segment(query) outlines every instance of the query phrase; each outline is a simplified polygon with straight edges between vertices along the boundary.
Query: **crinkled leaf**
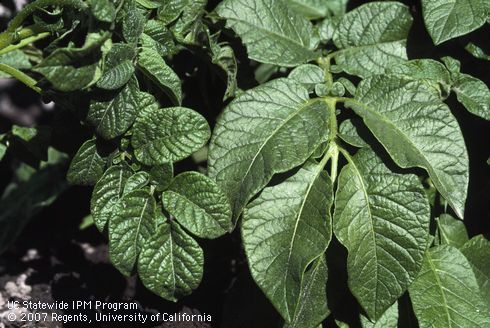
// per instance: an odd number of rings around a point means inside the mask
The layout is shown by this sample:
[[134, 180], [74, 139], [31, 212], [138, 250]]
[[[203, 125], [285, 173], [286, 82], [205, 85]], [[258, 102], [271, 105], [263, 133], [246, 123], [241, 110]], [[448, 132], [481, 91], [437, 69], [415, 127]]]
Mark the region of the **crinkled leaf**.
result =
[[132, 171], [125, 165], [118, 165], [110, 168], [105, 172], [95, 186], [92, 194], [90, 206], [92, 215], [97, 228], [102, 232], [110, 218], [114, 217], [114, 206], [122, 196], [124, 186], [128, 178], [132, 175]]
[[161, 88], [171, 99], [176, 104], [181, 104], [182, 100], [182, 96], [181, 83], [180, 79], [174, 71], [166, 64], [164, 60], [154, 49], [144, 48], [142, 52], [139, 55], [138, 65], [142, 70], [144, 74]]
[[132, 62], [128, 60], [126, 60], [116, 66], [105, 71], [101, 77], [97, 82], [97, 87], [108, 90], [115, 90], [125, 85], [130, 79], [135, 71], [134, 66]]
[[306, 64], [299, 66], [292, 70], [288, 76], [288, 78], [292, 79], [304, 85], [309, 91], [313, 91], [316, 84], [323, 83], [325, 82], [325, 72], [319, 67], [315, 65], [309, 64]]
[[233, 49], [229, 46], [222, 46], [224, 47], [217, 46], [215, 50], [213, 50], [212, 58], [212, 62], [217, 65], [226, 73], [227, 79], [227, 87], [224, 96], [224, 100], [234, 96], [238, 88], [237, 83], [237, 61]]
[[165, 1], [164, 5], [158, 10], [157, 19], [163, 23], [167, 25], [171, 23], [177, 19], [181, 15], [185, 8], [188, 4], [189, 0], [169, 0]]
[[217, 123], [211, 142], [209, 156], [209, 175], [216, 180], [231, 202], [235, 221], [239, 216], [247, 202], [267, 184], [275, 173], [285, 172], [304, 163], [321, 142], [325, 141], [327, 136], [329, 111], [325, 102], [321, 100], [309, 100], [307, 89], [293, 79], [277, 79], [245, 92], [227, 106]]
[[490, 243], [482, 234], [474, 237], [463, 245], [460, 249], [470, 263], [474, 273], [483, 299], [486, 303], [488, 309], [490, 310], [490, 267], [489, 263], [490, 259]]
[[155, 9], [160, 7], [163, 6], [165, 1], [161, 0], [136, 0], [137, 3], [145, 8], [150, 9]]
[[452, 327], [489, 327], [490, 319], [487, 308], [480, 295], [479, 287], [470, 263], [458, 249], [450, 245], [433, 247], [426, 252], [422, 268], [418, 276], [409, 289], [412, 305], [420, 326], [425, 327], [443, 328]]
[[298, 309], [298, 304], [301, 294], [301, 285], [304, 273], [309, 264], [324, 253], [331, 239], [331, 221], [330, 210], [333, 200], [332, 183], [329, 176], [323, 169], [325, 163], [307, 162], [298, 172], [278, 185], [265, 188], [257, 198], [249, 204], [243, 214], [242, 231], [243, 242], [251, 273], [255, 281], [286, 321], [290, 323]]
[[96, 128], [96, 133], [105, 139], [112, 139], [125, 133], [130, 128], [134, 121], [139, 110], [143, 108], [155, 109], [157, 105], [153, 96], [139, 91], [136, 79], [129, 83], [122, 89], [114, 93], [106, 93], [97, 98], [92, 99], [87, 117], [88, 122]]
[[116, 204], [114, 208], [114, 216], [109, 219], [109, 253], [111, 261], [116, 268], [126, 276], [130, 275], [139, 254], [148, 240], [154, 235], [156, 228], [156, 208], [155, 199], [145, 190], [140, 189], [131, 192], [123, 196]]
[[230, 206], [226, 197], [213, 180], [197, 172], [184, 172], [176, 177], [162, 196], [163, 205], [167, 212], [174, 217], [187, 230], [198, 237], [214, 239], [232, 230], [233, 226], [231, 220], [231, 211]]
[[[15, 50], [2, 55], [0, 55], [0, 62], [1, 64], [5, 64], [9, 66], [17, 69], [20, 70], [30, 69], [32, 66], [27, 55], [23, 52], [20, 50]], [[0, 72], [0, 78], [10, 77], [11, 76], [3, 72]]]
[[417, 177], [411, 174], [399, 174], [391, 171], [370, 148], [362, 148], [341, 171], [335, 199], [334, 232], [338, 239], [348, 250], [347, 268], [349, 288], [362, 306], [371, 320], [376, 321], [403, 294], [419, 272], [427, 245], [430, 214], [430, 208], [422, 186]]
[[490, 121], [490, 91], [486, 84], [480, 80], [470, 75], [464, 74], [457, 74], [455, 80], [454, 80], [452, 89], [456, 94], [458, 101], [463, 104], [466, 109], [473, 114]]
[[145, 165], [156, 165], [178, 161], [187, 157], [205, 145], [210, 136], [210, 129], [208, 124], [204, 117], [189, 108], [179, 107], [164, 108], [156, 110], [148, 107], [142, 109], [133, 127], [133, 135], [131, 141], [137, 159]]
[[111, 1], [107, 0], [91, 0], [90, 3], [91, 12], [97, 20], [104, 22], [113, 22], [116, 16], [116, 9], [114, 5]]
[[326, 17], [329, 12], [328, 1], [322, 0], [286, 0], [286, 2], [291, 9], [306, 17], [308, 19], [317, 19], [321, 18]]
[[319, 259], [315, 260], [309, 269], [305, 272], [301, 288], [300, 297], [298, 300], [298, 305], [290, 323], [285, 323], [284, 328], [292, 328], [315, 327], [323, 321], [330, 313], [327, 302], [327, 289], [328, 267], [327, 267], [324, 255], [321, 255]]
[[205, 12], [205, 7], [207, 3], [207, 0], [183, 0], [184, 7], [181, 14], [171, 29], [175, 38], [180, 42], [186, 44], [195, 44], [193, 39], [195, 30], [200, 28], [203, 24], [201, 21], [201, 17]]
[[406, 48], [406, 41], [412, 20], [408, 7], [398, 2], [388, 2], [374, 2], [365, 4], [344, 15], [333, 38], [335, 44], [340, 50], [334, 53], [335, 62], [341, 69], [350, 74], [365, 77], [383, 73], [391, 66], [407, 59]]
[[227, 21], [227, 26], [233, 29], [243, 41], [247, 48], [249, 57], [260, 62], [290, 67], [302, 64], [315, 58], [319, 55], [314, 51], [318, 40], [314, 37], [312, 24], [304, 17], [290, 9], [286, 3], [282, 1], [252, 0], [225, 0], [215, 9], [219, 16]]
[[375, 323], [371, 322], [368, 318], [361, 314], [360, 316], [360, 320], [362, 328], [398, 328], [398, 304], [396, 301], [393, 305], [388, 308], [385, 312]]
[[154, 166], [150, 169], [150, 174], [152, 181], [156, 186], [156, 190], [160, 192], [168, 188], [170, 184], [174, 174], [173, 169], [173, 165], [170, 163], [165, 163], [165, 164]]
[[148, 173], [143, 171], [140, 171], [128, 178], [124, 187], [123, 195], [125, 195], [132, 192], [132, 191], [137, 190], [142, 188], [148, 184], [150, 180], [150, 177]]
[[141, 37], [142, 48], [150, 48], [157, 52], [162, 56], [166, 56], [174, 54], [178, 51], [176, 46], [173, 40], [172, 34], [165, 25], [164, 23], [158, 20], [150, 20], [145, 24], [144, 32]]
[[124, 15], [122, 21], [122, 34], [125, 41], [132, 44], [136, 44], [143, 31], [146, 20], [142, 10], [138, 9], [134, 0], [125, 0], [123, 10]]
[[96, 139], [94, 138], [84, 142], [71, 161], [67, 174], [67, 179], [70, 184], [75, 185], [94, 185], [103, 175], [107, 160], [107, 155], [99, 149], [98, 150]]
[[488, 13], [485, 4], [485, 0], [422, 0], [422, 9], [425, 25], [432, 39], [436, 45], [448, 40], [468, 33], [478, 28], [484, 24], [487, 18]]
[[463, 222], [447, 214], [443, 214], [438, 218], [436, 220], [438, 233], [436, 237], [437, 243], [444, 245], [449, 245], [453, 246], [457, 248], [461, 248], [468, 240], [468, 235], [465, 227]]
[[467, 194], [468, 178], [468, 157], [463, 137], [459, 125], [447, 106], [441, 102], [438, 95], [422, 81], [409, 81], [392, 76], [376, 76], [363, 80], [357, 88], [356, 101], [349, 101], [345, 104], [353, 109], [356, 113], [362, 117], [366, 125], [386, 149], [394, 161], [403, 168], [412, 167], [420, 167], [426, 169], [438, 190], [448, 202], [459, 217], [463, 218], [464, 208]]
[[204, 258], [202, 249], [196, 241], [190, 236], [175, 222], [162, 223], [158, 228], [156, 233], [145, 243], [138, 262], [138, 269], [140, 278], [145, 286], [151, 291], [165, 299], [172, 301], [176, 301], [180, 298], [191, 293], [200, 283], [203, 273]]

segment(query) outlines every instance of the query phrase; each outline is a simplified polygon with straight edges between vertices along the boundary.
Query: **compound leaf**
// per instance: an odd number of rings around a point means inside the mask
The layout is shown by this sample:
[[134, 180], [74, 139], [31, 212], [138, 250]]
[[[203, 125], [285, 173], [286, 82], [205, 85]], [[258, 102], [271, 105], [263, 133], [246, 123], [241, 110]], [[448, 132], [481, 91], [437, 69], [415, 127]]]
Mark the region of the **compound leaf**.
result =
[[109, 221], [109, 253], [111, 261], [116, 268], [123, 274], [127, 276], [131, 274], [135, 263], [140, 252], [145, 244], [153, 235], [156, 229], [156, 206], [154, 197], [145, 190], [141, 189], [130, 192], [123, 196], [116, 204], [114, 208], [114, 215]]
[[176, 177], [162, 196], [162, 200], [164, 207], [183, 227], [196, 236], [203, 238], [216, 238], [232, 230], [233, 226], [231, 220], [231, 211], [230, 206], [226, 197], [213, 180], [197, 172], [184, 172]]
[[318, 55], [314, 50], [318, 41], [314, 36], [312, 24], [304, 17], [290, 9], [284, 1], [280, 0], [273, 1], [263, 0], [224, 0], [216, 9], [217, 14], [227, 22], [227, 26], [235, 31], [247, 47], [249, 57], [260, 62], [290, 67], [302, 64], [316, 58]]
[[127, 180], [132, 174], [131, 170], [127, 167], [122, 165], [117, 166], [113, 166], [106, 171], [97, 183], [94, 188], [91, 198], [90, 206], [93, 219], [98, 230], [102, 232], [110, 218], [114, 216], [114, 207], [123, 194], [123, 189]]
[[145, 244], [139, 258], [138, 265], [139, 275], [144, 285], [156, 294], [168, 300], [174, 301], [183, 296], [190, 294], [193, 290], [197, 288], [202, 278], [204, 260], [203, 251], [196, 241], [190, 236], [175, 222], [165, 222], [159, 226], [157, 231]]
[[421, 271], [409, 289], [410, 296], [416, 316], [421, 327], [445, 328], [450, 327], [489, 327], [490, 321], [488, 310], [480, 295], [479, 287], [470, 263], [458, 249], [448, 245], [430, 248], [426, 253]]
[[439, 94], [422, 81], [409, 81], [393, 76], [374, 76], [362, 81], [356, 91], [356, 101], [349, 101], [345, 104], [353, 108], [356, 113], [362, 117], [366, 125], [386, 149], [394, 161], [403, 168], [414, 167], [420, 167], [426, 169], [434, 184], [459, 217], [463, 218], [464, 208], [467, 194], [468, 178], [468, 157], [463, 137], [459, 125], [447, 106], [440, 101]]
[[247, 202], [267, 184], [275, 173], [284, 172], [302, 164], [327, 137], [329, 111], [325, 102], [321, 100], [309, 100], [307, 90], [299, 83], [293, 80], [281, 78], [269, 82], [245, 92], [229, 104], [218, 121], [211, 142], [209, 156], [209, 176], [215, 179], [230, 200], [235, 220], [238, 218]]
[[249, 204], [243, 214], [242, 231], [243, 242], [251, 273], [255, 281], [287, 322], [291, 321], [298, 309], [298, 302], [301, 295], [301, 285], [304, 273], [308, 265], [324, 253], [331, 239], [331, 223], [330, 210], [333, 199], [332, 184], [329, 176], [323, 169], [325, 163], [307, 162], [298, 172], [278, 185], [265, 188], [257, 198]]
[[344, 15], [333, 38], [335, 44], [340, 50], [333, 53], [336, 63], [341, 69], [350, 74], [362, 77], [384, 73], [386, 69], [397, 63], [402, 62], [407, 59], [406, 48], [406, 41], [412, 21], [408, 8], [399, 2], [374, 2], [365, 4]]
[[348, 251], [347, 267], [349, 288], [362, 306], [371, 320], [376, 321], [405, 291], [420, 270], [427, 244], [430, 215], [430, 208], [423, 188], [417, 177], [411, 174], [399, 174], [391, 171], [370, 148], [362, 148], [349, 162], [341, 171], [335, 199], [334, 226], [335, 235]]
[[157, 109], [147, 107], [142, 109], [133, 127], [133, 135], [131, 140], [134, 150], [136, 158], [145, 165], [157, 165], [179, 161], [187, 157], [205, 145], [210, 136], [210, 129], [206, 119], [196, 112], [190, 109], [182, 107], [176, 107]]
[[425, 25], [432, 39], [436, 45], [448, 40], [468, 33], [478, 28], [484, 24], [487, 18], [488, 13], [485, 6], [485, 0], [422, 0], [422, 9]]
[[292, 70], [288, 76], [288, 78], [295, 80], [299, 82], [305, 86], [309, 91], [313, 91], [316, 85], [321, 83], [325, 83], [325, 72], [319, 67], [315, 65], [309, 64], [305, 64], [300, 66], [299, 66]]

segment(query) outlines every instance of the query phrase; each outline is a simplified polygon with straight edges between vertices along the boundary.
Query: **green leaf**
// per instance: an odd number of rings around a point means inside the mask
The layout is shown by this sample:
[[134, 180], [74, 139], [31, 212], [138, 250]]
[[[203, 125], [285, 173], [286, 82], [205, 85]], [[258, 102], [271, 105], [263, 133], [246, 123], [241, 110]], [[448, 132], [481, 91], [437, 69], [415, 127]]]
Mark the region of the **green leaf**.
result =
[[482, 298], [486, 303], [488, 309], [490, 310], [490, 268], [489, 264], [490, 254], [490, 243], [482, 234], [474, 237], [463, 245], [460, 250], [463, 253], [470, 263], [476, 278]]
[[282, 1], [252, 0], [225, 0], [219, 4], [216, 11], [221, 18], [226, 19], [227, 26], [233, 29], [240, 37], [247, 48], [249, 57], [260, 62], [290, 67], [305, 63], [317, 57], [315, 50], [318, 40], [314, 37], [312, 24], [307, 19], [288, 8], [287, 4]]
[[229, 98], [234, 97], [236, 92], [238, 88], [237, 83], [237, 71], [238, 69], [237, 64], [237, 60], [235, 54], [233, 50], [230, 46], [226, 46], [222, 47], [217, 45], [216, 49], [212, 50], [212, 62], [217, 65], [226, 73], [227, 77], [227, 87], [223, 99], [225, 100]]
[[177, 301], [177, 299], [189, 294], [198, 287], [202, 278], [204, 260], [203, 251], [196, 241], [190, 236], [175, 222], [164, 223], [158, 227], [158, 231], [145, 243], [138, 262], [138, 270], [140, 278], [145, 286], [151, 291], [165, 299], [172, 301]]
[[465, 50], [466, 50], [470, 53], [475, 57], [483, 60], [490, 61], [490, 55], [486, 54], [483, 49], [471, 42], [465, 46]]
[[160, 0], [136, 0], [137, 3], [145, 8], [150, 9], [155, 9], [160, 7], [164, 5], [164, 1]]
[[406, 48], [406, 39], [413, 20], [407, 7], [399, 2], [374, 2], [365, 4], [344, 15], [333, 38], [335, 44], [340, 50], [332, 54], [337, 65], [345, 72], [362, 77], [385, 73], [388, 68], [407, 59]]
[[92, 194], [90, 206], [92, 215], [95, 223], [99, 231], [104, 231], [106, 225], [110, 218], [114, 217], [114, 206], [122, 196], [124, 187], [128, 178], [133, 174], [130, 169], [124, 165], [118, 165], [110, 168], [105, 172], [95, 186]]
[[82, 220], [82, 221], [79, 226], [79, 230], [85, 230], [89, 228], [90, 227], [95, 224], [93, 219], [92, 215], [88, 214], [90, 215], [85, 216]]
[[459, 250], [451, 246], [446, 245], [432, 248], [427, 251], [424, 259], [424, 263], [418, 276], [409, 289], [412, 305], [420, 326], [425, 327], [443, 328], [452, 327], [489, 327], [490, 321], [488, 310], [480, 295], [478, 284], [469, 262]]
[[443, 64], [437, 61], [430, 59], [416, 59], [397, 64], [387, 70], [389, 74], [397, 75], [405, 79], [414, 80], [421, 80], [430, 82], [434, 82], [444, 87], [447, 93], [451, 84], [451, 77], [449, 72]]
[[157, 165], [179, 161], [187, 157], [205, 145], [210, 136], [210, 129], [205, 118], [196, 112], [190, 109], [182, 107], [174, 107], [155, 110], [147, 107], [142, 109], [133, 127], [133, 136], [131, 141], [137, 159], [145, 165]]
[[169, 0], [164, 3], [162, 7], [158, 9], [157, 19], [167, 25], [175, 21], [181, 15], [185, 8], [189, 4], [189, 0]]
[[156, 230], [156, 206], [155, 199], [147, 191], [140, 189], [131, 192], [123, 196], [116, 204], [114, 208], [114, 216], [109, 219], [109, 253], [111, 261], [116, 268], [124, 275], [129, 276], [131, 273], [138, 256], [147, 241], [152, 237]]
[[7, 151], [7, 146], [5, 144], [1, 143], [0, 144], [0, 161], [2, 160], [5, 155]]
[[300, 66], [299, 66], [292, 70], [288, 76], [288, 78], [292, 79], [304, 85], [310, 92], [314, 90], [315, 85], [325, 82], [325, 72], [319, 67], [315, 65], [309, 64], [305, 64]]
[[359, 135], [358, 128], [359, 124], [355, 124], [352, 122], [361, 123], [357, 120], [353, 119], [347, 119], [342, 122], [339, 127], [339, 137], [343, 140], [349, 144], [360, 148], [368, 146], [368, 143]]
[[312, 20], [322, 18], [327, 16], [329, 12], [329, 8], [328, 3], [330, 1], [320, 0], [286, 0], [286, 2], [291, 9], [297, 12], [307, 18]]
[[438, 234], [436, 237], [436, 239], [440, 245], [449, 245], [453, 246], [457, 248], [461, 248], [468, 240], [468, 235], [465, 227], [463, 222], [454, 218], [447, 214], [443, 214], [438, 218], [436, 220], [437, 224]]
[[69, 92], [83, 89], [89, 86], [93, 81], [99, 66], [100, 52], [100, 48], [105, 41], [110, 37], [109, 33], [92, 33], [87, 35], [84, 46], [80, 48], [74, 48], [70, 47], [64, 48], [58, 48], [39, 64], [33, 68], [33, 71], [42, 74], [53, 86], [56, 89], [63, 92]]
[[167, 163], [162, 165], [153, 166], [150, 171], [150, 174], [152, 181], [156, 186], [156, 190], [160, 192], [168, 188], [172, 180], [174, 172], [172, 163]]
[[388, 308], [385, 312], [375, 323], [371, 322], [368, 318], [361, 314], [360, 316], [360, 320], [362, 328], [398, 328], [398, 303], [395, 302], [393, 305]]
[[325, 252], [331, 239], [331, 220], [330, 211], [333, 200], [332, 183], [329, 176], [323, 169], [325, 162], [320, 163], [308, 162], [295, 174], [278, 185], [265, 188], [258, 198], [249, 204], [244, 212], [242, 226], [242, 237], [252, 277], [285, 320], [290, 323], [298, 309], [304, 272], [311, 263]]
[[97, 83], [97, 87], [108, 90], [115, 90], [125, 85], [129, 81], [135, 70], [132, 61], [126, 60], [116, 66], [105, 71]]
[[403, 294], [419, 272], [427, 245], [430, 214], [430, 208], [422, 186], [417, 177], [411, 174], [398, 174], [391, 171], [371, 149], [363, 148], [353, 157], [340, 173], [335, 200], [334, 231], [338, 239], [348, 250], [347, 268], [349, 288], [373, 322], [380, 319], [384, 312]]
[[181, 104], [182, 100], [182, 96], [181, 83], [180, 79], [174, 71], [167, 65], [162, 57], [155, 51], [145, 47], [140, 54], [138, 64], [144, 74], [161, 88], [171, 99], [176, 104]]
[[162, 197], [163, 206], [181, 225], [191, 233], [199, 237], [213, 239], [225, 234], [233, 229], [230, 206], [226, 197], [213, 180], [197, 172], [184, 172], [176, 177], [169, 186], [167, 191], [163, 192]]
[[327, 289], [328, 267], [327, 267], [324, 255], [321, 255], [319, 259], [315, 260], [309, 269], [305, 272], [301, 288], [300, 296], [296, 310], [291, 322], [284, 325], [284, 328], [314, 327], [318, 325], [329, 315], [330, 311], [328, 307], [326, 295], [327, 295]]
[[456, 94], [458, 101], [463, 104], [466, 109], [473, 114], [490, 121], [490, 91], [486, 84], [480, 80], [470, 75], [464, 74], [457, 74], [453, 84], [452, 89]]
[[153, 96], [139, 91], [136, 78], [116, 93], [106, 93], [96, 98], [92, 99], [87, 117], [87, 121], [95, 127], [98, 135], [105, 139], [112, 139], [125, 133], [132, 125], [139, 111], [143, 108], [149, 108], [153, 110], [158, 106]]
[[150, 180], [150, 176], [147, 172], [141, 171], [140, 171], [128, 178], [124, 187], [123, 195], [125, 195], [132, 192], [132, 191], [137, 190], [142, 188], [148, 184]]
[[107, 160], [107, 156], [97, 147], [97, 143], [95, 137], [85, 142], [76, 153], [71, 162], [67, 174], [68, 183], [72, 185], [94, 185], [103, 175]]
[[[15, 50], [2, 55], [0, 55], [0, 62], [1, 64], [5, 64], [11, 67], [15, 68], [19, 70], [23, 70], [30, 69], [32, 66], [29, 60], [29, 58], [25, 53], [20, 50]], [[4, 78], [9, 77], [11, 76], [5, 73], [1, 72], [0, 73], [0, 78]]]
[[106, 22], [110, 23], [114, 21], [116, 16], [116, 9], [114, 5], [108, 0], [91, 0], [90, 3], [91, 11], [95, 18], [100, 21], [102, 22]]
[[157, 52], [162, 56], [166, 56], [174, 54], [178, 52], [178, 50], [174, 42], [173, 37], [171, 31], [167, 28], [163, 22], [156, 20], [150, 20], [145, 24], [144, 32], [141, 37], [141, 41], [143, 49], [150, 48]]
[[434, 184], [459, 217], [463, 218], [464, 208], [467, 194], [468, 178], [468, 157], [463, 137], [457, 122], [447, 106], [441, 102], [438, 95], [422, 81], [408, 81], [392, 76], [375, 76], [370, 78], [363, 80], [357, 88], [356, 101], [348, 101], [345, 105], [350, 107], [363, 118], [364, 122], [389, 153], [392, 159], [402, 168], [419, 167], [426, 169]]
[[485, 6], [485, 0], [422, 0], [422, 9], [425, 25], [432, 39], [436, 45], [448, 40], [468, 33], [478, 28], [484, 24], [487, 18], [488, 13]]
[[[201, 15], [205, 14], [205, 8], [207, 4], [207, 0], [184, 0], [183, 3], [184, 7], [181, 14], [171, 29], [174, 36], [180, 43], [189, 44], [194, 44], [194, 40], [190, 40], [187, 38], [193, 39], [196, 28], [199, 29], [203, 26]], [[170, 1], [174, 3], [174, 0]]]
[[281, 78], [274, 80], [243, 93], [227, 106], [217, 122], [211, 142], [208, 163], [210, 177], [214, 178], [228, 197], [232, 206], [235, 222], [241, 213], [247, 202], [267, 184], [275, 173], [285, 172], [303, 163], [327, 137], [329, 111], [326, 103], [321, 100], [309, 100], [307, 90], [300, 84], [293, 80]]
[[125, 41], [131, 44], [135, 44], [138, 42], [139, 38], [143, 32], [144, 27], [146, 20], [142, 10], [138, 9], [134, 0], [125, 0], [123, 9], [124, 15], [122, 22], [122, 34]]

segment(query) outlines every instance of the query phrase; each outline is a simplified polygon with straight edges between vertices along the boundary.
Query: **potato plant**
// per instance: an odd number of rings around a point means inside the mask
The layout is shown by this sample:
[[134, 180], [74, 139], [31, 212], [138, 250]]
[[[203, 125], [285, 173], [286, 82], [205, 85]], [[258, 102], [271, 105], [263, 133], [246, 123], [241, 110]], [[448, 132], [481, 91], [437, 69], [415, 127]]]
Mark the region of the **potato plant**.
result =
[[[0, 37], [0, 71], [38, 92], [45, 101], [55, 101], [61, 122], [50, 126], [14, 127], [0, 136], [0, 159], [22, 146], [39, 161], [38, 171], [30, 174], [45, 191], [36, 195], [40, 208], [64, 189], [39, 176], [67, 157], [53, 147], [56, 131], [69, 123], [86, 132], [86, 138], [72, 158], [65, 179], [71, 185], [94, 186], [90, 207], [95, 226], [108, 238], [111, 262], [125, 276], [137, 274], [146, 287], [166, 300], [175, 301], [197, 289], [203, 276], [204, 255], [199, 240], [218, 238], [239, 229], [251, 276], [283, 319], [284, 327], [319, 327], [327, 317], [341, 327], [357, 326], [338, 317], [327, 301], [330, 263], [326, 254], [334, 240], [345, 248], [348, 291], [360, 306], [353, 321], [364, 327], [396, 327], [403, 309], [398, 303], [402, 297], [408, 297], [419, 327], [490, 327], [490, 243], [482, 234], [469, 239], [464, 222], [470, 170], [464, 132], [445, 101], [454, 96], [466, 110], [484, 120], [490, 120], [490, 91], [483, 81], [464, 72], [457, 58], [407, 58], [407, 38], [413, 23], [412, 13], [407, 5], [392, 1], [369, 2], [351, 7], [346, 0], [226, 0], [210, 4], [203, 0], [34, 0], [13, 18]], [[435, 46], [446, 44], [483, 26], [489, 19], [490, 6], [487, 0], [421, 0], [423, 23]], [[174, 62], [183, 53], [208, 66], [223, 80], [223, 105], [217, 118], [185, 103], [192, 91], [184, 89], [186, 81], [210, 78], [199, 73], [179, 75]], [[22, 220], [12, 223], [15, 194], [2, 198], [0, 221], [5, 228], [0, 249], [5, 250], [35, 211], [23, 211]], [[177, 170], [181, 162], [197, 155], [206, 158], [198, 171]], [[485, 65], [489, 64], [481, 43], [468, 43], [465, 48]], [[22, 185], [13, 191], [26, 198]], [[245, 82], [251, 71], [257, 81]]]

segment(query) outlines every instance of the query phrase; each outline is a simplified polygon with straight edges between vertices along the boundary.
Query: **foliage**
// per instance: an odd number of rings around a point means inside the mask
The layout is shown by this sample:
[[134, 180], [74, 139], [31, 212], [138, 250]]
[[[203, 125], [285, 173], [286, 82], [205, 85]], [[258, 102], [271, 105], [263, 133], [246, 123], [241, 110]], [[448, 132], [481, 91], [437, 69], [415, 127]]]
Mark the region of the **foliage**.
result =
[[[0, 71], [14, 77], [52, 101], [86, 136], [71, 160], [66, 177], [70, 184], [93, 186], [90, 221], [108, 238], [112, 264], [124, 275], [138, 274], [146, 288], [173, 302], [197, 289], [203, 276], [204, 252], [200, 239], [214, 239], [239, 229], [252, 278], [284, 319], [284, 327], [316, 327], [328, 317], [342, 327], [359, 324], [365, 327], [394, 327], [407, 309], [398, 305], [408, 295], [420, 327], [485, 327], [490, 325], [488, 241], [482, 234], [469, 239], [464, 223], [470, 164], [463, 133], [447, 101], [451, 94], [472, 114], [490, 121], [490, 92], [485, 82], [461, 71], [461, 63], [453, 57], [407, 59], [407, 40], [413, 21], [411, 10], [399, 1], [368, 2], [348, 11], [346, 0], [225, 0], [212, 7], [204, 1], [172, 0], [38, 0], [25, 7], [0, 36]], [[488, 1], [420, 1], [425, 25], [435, 46], [480, 28], [489, 18]], [[198, 74], [183, 74], [176, 63], [184, 53], [210, 66], [223, 81], [225, 107], [214, 125], [213, 117], [188, 105], [193, 92], [185, 87], [189, 79], [200, 79]], [[14, 211], [24, 221], [61, 191], [43, 177], [51, 167], [42, 165], [24, 184], [15, 185], [0, 201], [6, 203], [17, 194], [34, 199], [26, 209], [6, 204], [7, 212], [0, 214], [1, 225], [8, 225]], [[327, 301], [332, 273], [329, 253], [337, 241], [347, 250], [346, 263], [349, 290], [360, 306], [355, 318], [340, 318]], [[46, 161], [46, 152], [53, 139], [47, 129], [14, 127], [0, 138], [0, 159], [22, 146], [39, 161]], [[206, 156], [207, 169], [181, 172], [182, 160]], [[484, 63], [489, 57], [477, 44], [469, 43], [465, 49]], [[254, 68], [258, 84], [250, 85], [240, 74]], [[16, 233], [1, 234], [1, 251], [6, 247]], [[36, 195], [29, 194], [45, 185], [50, 187]], [[248, 58], [242, 58], [242, 42]]]

